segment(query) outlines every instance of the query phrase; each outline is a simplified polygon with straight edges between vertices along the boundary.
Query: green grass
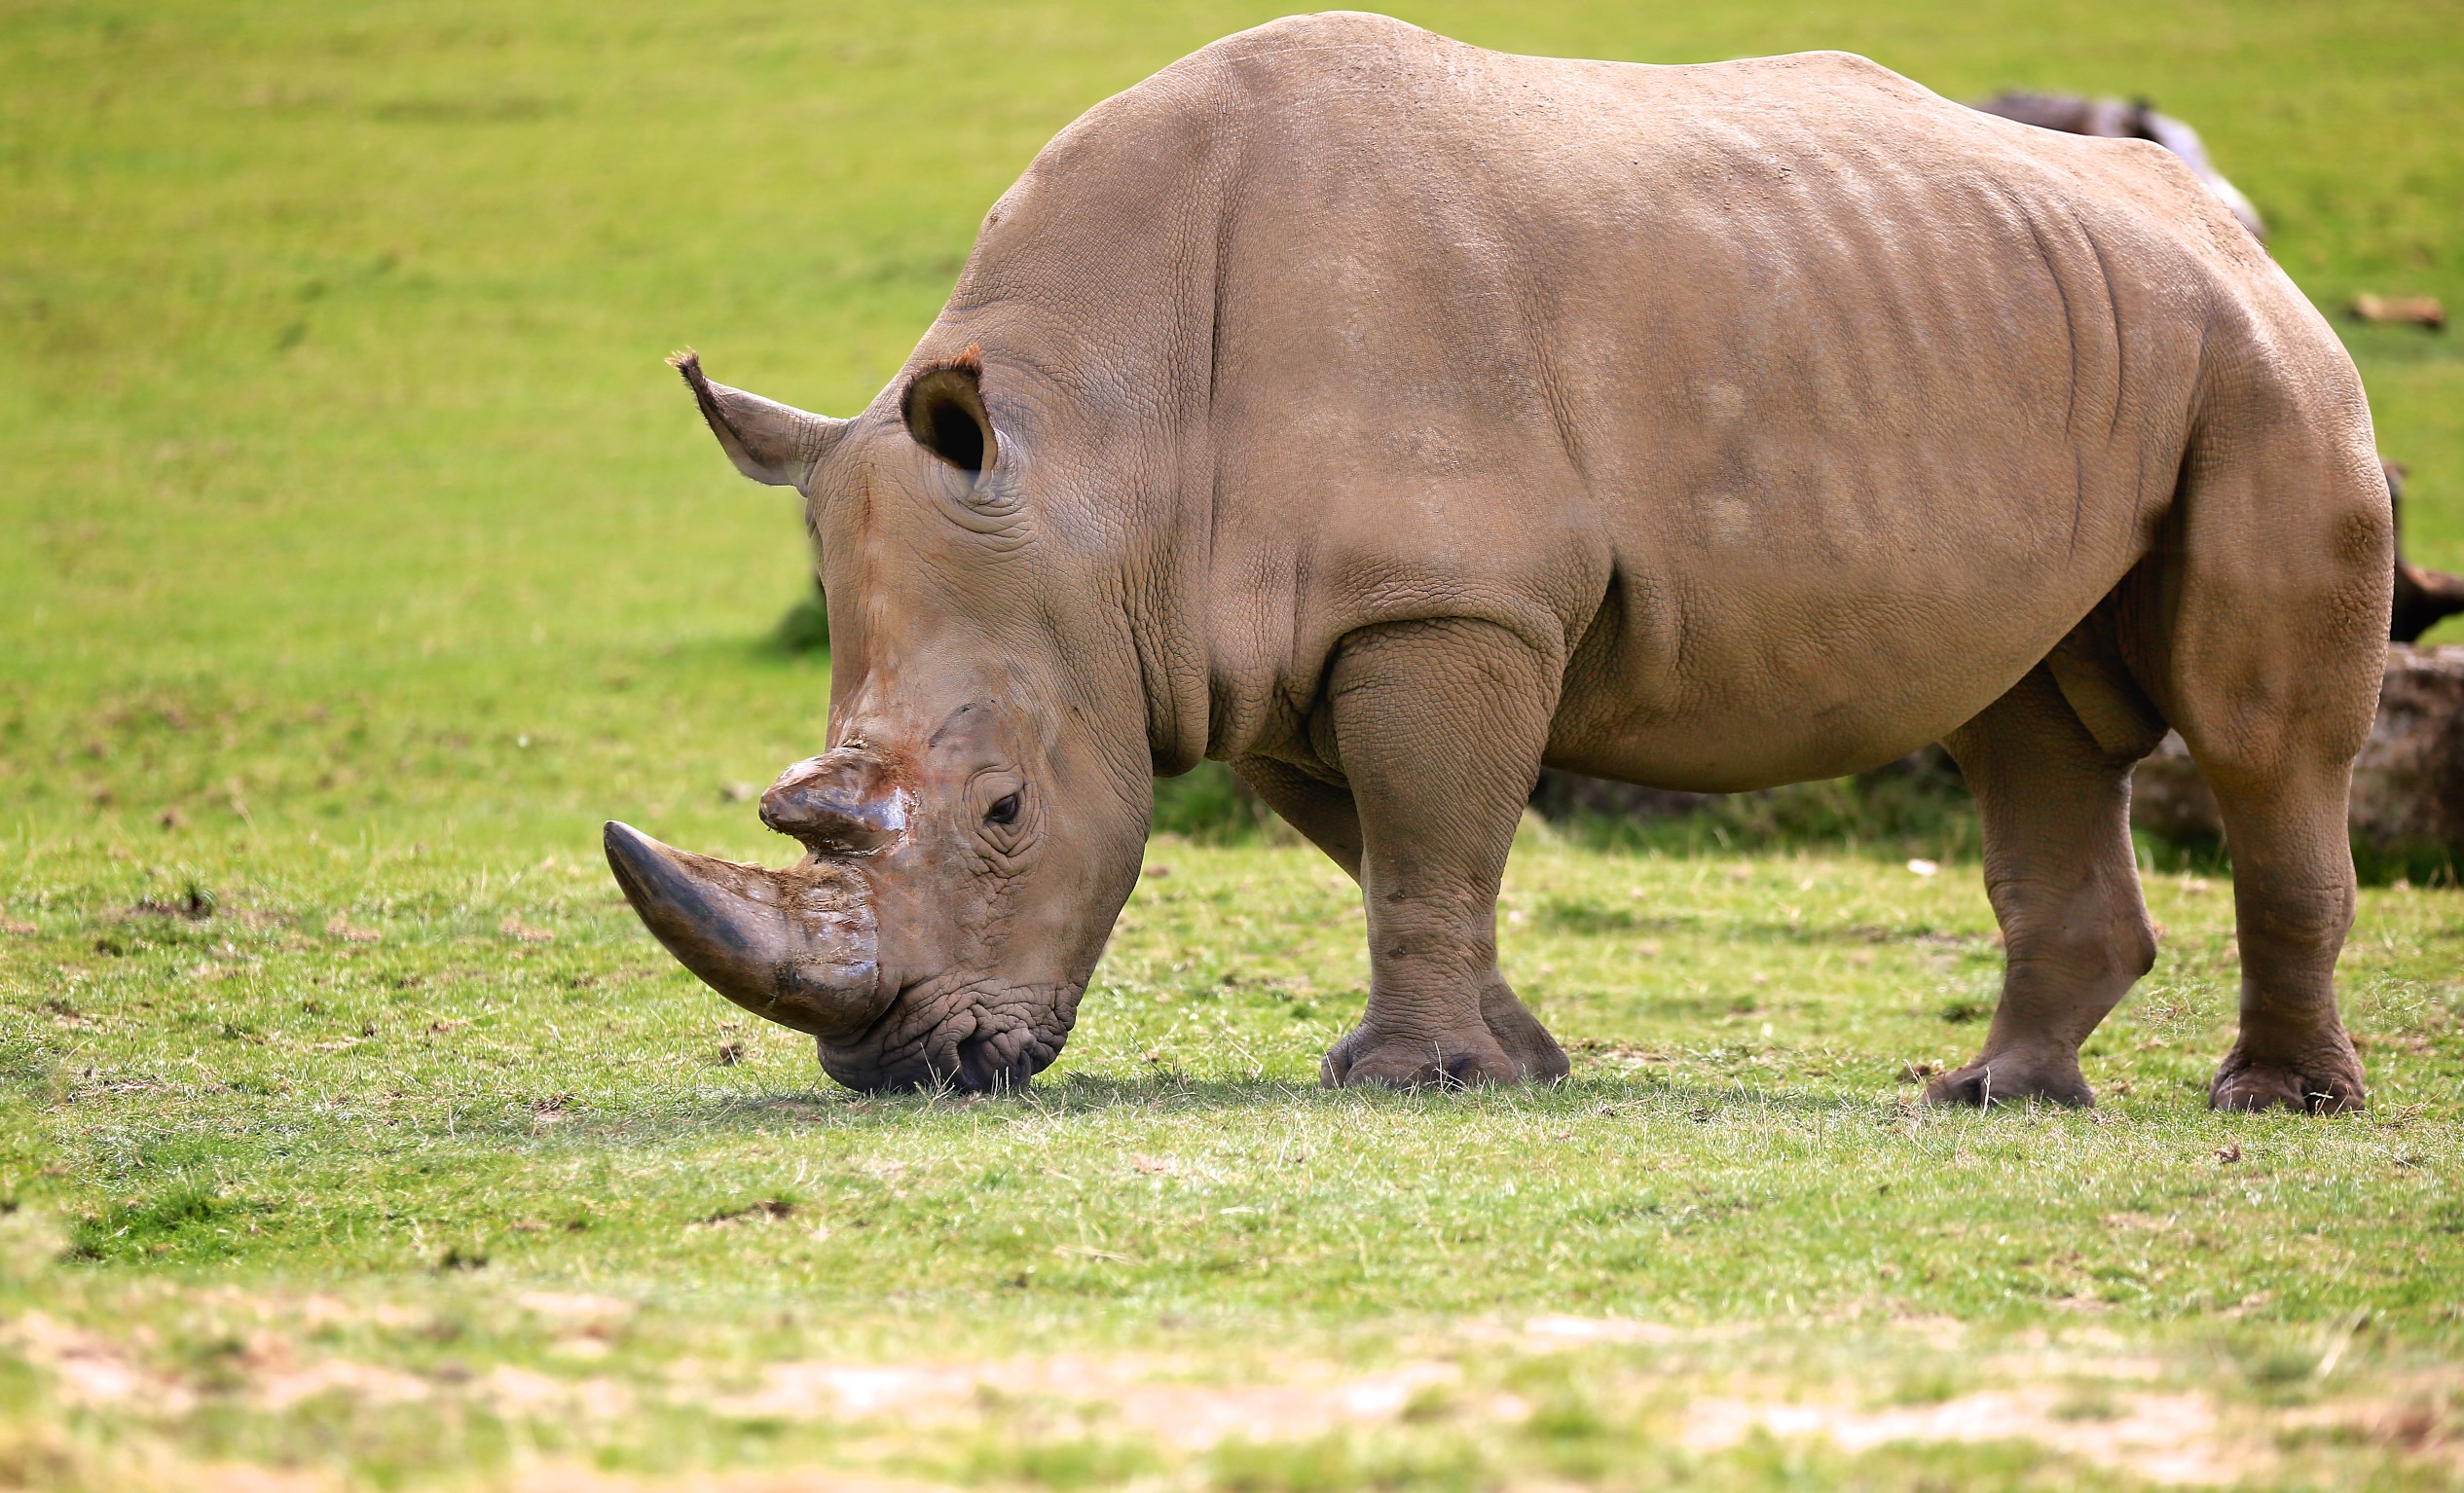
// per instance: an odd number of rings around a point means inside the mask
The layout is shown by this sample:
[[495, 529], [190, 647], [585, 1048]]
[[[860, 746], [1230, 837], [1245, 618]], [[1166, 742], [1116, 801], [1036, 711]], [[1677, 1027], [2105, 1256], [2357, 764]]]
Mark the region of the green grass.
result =
[[[1272, 838], [1160, 841], [1061, 1065], [1023, 1101], [867, 1100], [827, 1088], [805, 1048], [696, 987], [631, 922], [596, 856], [597, 821], [619, 815], [696, 850], [782, 859], [739, 797], [820, 740], [828, 662], [777, 631], [809, 583], [791, 504], [730, 474], [658, 357], [692, 343], [725, 381], [837, 414], [869, 399], [940, 303], [980, 213], [1048, 135], [1093, 99], [1266, 11], [1201, 4], [894, 8], [393, 5], [132, 6], [0, 5], [0, 1487], [252, 1488], [232, 1467], [285, 1468], [292, 1486], [795, 1487], [793, 1468], [908, 1480], [1061, 1487], [2092, 1487], [2184, 1474], [2269, 1486], [2443, 1486], [2457, 1475], [2464, 899], [2452, 891], [2371, 888], [2343, 972], [2378, 1107], [2361, 1119], [2217, 1118], [2199, 1101], [2234, 1003], [2228, 889], [2195, 870], [2152, 877], [2164, 963], [2088, 1049], [2095, 1113], [1918, 1111], [1914, 1076], [1971, 1052], [1998, 975], [1966, 818], [1901, 805], [1870, 835], [1823, 790], [1719, 823], [1743, 837], [1532, 835], [1510, 874], [1505, 958], [1578, 1061], [1562, 1090], [1417, 1097], [1320, 1093], [1315, 1057], [1358, 1009], [1366, 970], [1356, 902], [1322, 859]], [[2464, 12], [2452, 5], [1424, 5], [1408, 17], [1489, 46], [1666, 61], [1842, 45], [1959, 96], [2013, 84], [2146, 94], [2192, 123], [2271, 220], [2285, 265], [2331, 310], [2361, 289], [2464, 298]], [[2369, 379], [2385, 451], [2411, 462], [2415, 558], [2464, 570], [2464, 363], [2449, 338], [2340, 324]], [[1180, 794], [1170, 826], [1220, 824], [1220, 783]]]

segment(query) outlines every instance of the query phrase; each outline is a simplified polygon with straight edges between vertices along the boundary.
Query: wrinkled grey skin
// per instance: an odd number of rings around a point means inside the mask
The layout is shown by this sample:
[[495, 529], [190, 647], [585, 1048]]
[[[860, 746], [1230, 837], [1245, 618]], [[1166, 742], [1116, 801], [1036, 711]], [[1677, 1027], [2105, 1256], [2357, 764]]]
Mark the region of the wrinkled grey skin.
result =
[[[2153, 141], [2181, 158], [2257, 239], [2265, 241], [2264, 224], [2253, 203], [2214, 167], [2198, 135], [2188, 125], [2155, 112], [2146, 103], [2013, 91], [1972, 105], [1981, 111], [2040, 127], [2079, 134]], [[2389, 640], [2409, 643], [2445, 617], [2464, 611], [2464, 578], [2416, 565], [2405, 560], [2401, 546], [2402, 465], [2383, 462], [2398, 522]]]
[[2125, 817], [2129, 765], [2176, 727], [2216, 790], [2235, 854], [2244, 1021], [2210, 1093], [2222, 1108], [2359, 1106], [2363, 1074], [2337, 1016], [2332, 971], [2354, 903], [2343, 799], [2376, 696], [2389, 605], [2390, 514], [2359, 382], [2335, 335], [2183, 164], [2151, 143], [2071, 137], [1982, 116], [1842, 54], [1668, 68], [1504, 56], [1373, 16], [1279, 21], [1212, 46], [1087, 113], [992, 208], [952, 300], [889, 388], [853, 420], [824, 419], [709, 382], [682, 359], [706, 419], [741, 470], [805, 494], [835, 647], [827, 749], [771, 789], [762, 816], [812, 853], [789, 872], [713, 865], [610, 825], [610, 862], [652, 931], [730, 1000], [817, 1036], [827, 1070], [851, 1085], [1014, 1086], [1053, 1058], [1139, 862], [1155, 775], [1220, 757], [1363, 885], [1373, 969], [1363, 1021], [1326, 1056], [1328, 1083], [1424, 1084], [1555, 1078], [1567, 1060], [1496, 970], [1494, 898], [1516, 823], [1542, 764], [1671, 788], [1726, 791], [1855, 772], [1942, 740], [1979, 797], [1987, 883], [2009, 951], [2003, 999], [1976, 1061], [1933, 1083], [1937, 1102], [2089, 1101], [2078, 1047], [2154, 958]]

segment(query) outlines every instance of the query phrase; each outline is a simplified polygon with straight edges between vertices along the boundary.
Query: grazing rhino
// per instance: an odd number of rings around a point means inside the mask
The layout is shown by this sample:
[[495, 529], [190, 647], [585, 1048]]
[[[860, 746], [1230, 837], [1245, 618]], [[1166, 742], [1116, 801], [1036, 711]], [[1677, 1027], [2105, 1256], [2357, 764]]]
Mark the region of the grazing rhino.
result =
[[2402, 549], [2403, 490], [2408, 468], [2402, 463], [2381, 461], [2397, 525], [2390, 636], [2392, 642], [2414, 643], [2424, 632], [2448, 616], [2464, 612], [2464, 578], [2414, 564], [2405, 559]]
[[2264, 222], [2250, 200], [2211, 164], [2200, 136], [2188, 124], [2156, 112], [2149, 102], [2011, 91], [1972, 105], [1975, 109], [2043, 128], [2087, 136], [2139, 139], [2156, 143], [2181, 158], [2254, 237], [2264, 242]]
[[1374, 966], [1364, 1018], [1324, 1059], [1327, 1083], [1415, 1084], [1557, 1078], [1565, 1056], [1497, 971], [1493, 900], [1525, 799], [1542, 764], [1673, 788], [1727, 791], [1850, 774], [1943, 740], [1980, 801], [1986, 880], [2009, 956], [2002, 1000], [1978, 1059], [1931, 1085], [1935, 1101], [2091, 1100], [2076, 1052], [2155, 956], [2126, 826], [2128, 768], [2176, 726], [2217, 791], [2235, 856], [2243, 1026], [2210, 1091], [2217, 1106], [2335, 1109], [2364, 1102], [2331, 980], [2355, 899], [2344, 822], [2349, 765], [2372, 719], [2388, 621], [2391, 517], [2359, 379], [2329, 326], [2193, 174], [2154, 144], [2071, 137], [1978, 115], [1858, 57], [1828, 53], [1685, 67], [1500, 55], [1377, 16], [1337, 14], [1278, 21], [1212, 45], [1086, 113], [992, 206], [949, 304], [891, 385], [852, 420], [805, 414], [682, 371], [716, 438], [747, 476], [800, 490], [821, 561], [834, 650], [827, 748], [767, 790], [760, 815], [812, 853], [785, 872], [695, 857], [610, 823], [607, 855], [633, 906], [681, 962], [735, 1002], [816, 1038], [826, 1071], [852, 1086], [1014, 1087], [1053, 1060], [1142, 856], [1154, 779], [1219, 757], [1362, 885]]

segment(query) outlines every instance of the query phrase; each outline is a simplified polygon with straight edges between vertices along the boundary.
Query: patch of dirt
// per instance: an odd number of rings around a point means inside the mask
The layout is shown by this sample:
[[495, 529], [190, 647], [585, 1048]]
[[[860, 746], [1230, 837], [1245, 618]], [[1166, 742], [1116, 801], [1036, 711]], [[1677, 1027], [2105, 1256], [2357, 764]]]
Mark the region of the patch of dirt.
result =
[[[1174, 1378], [1174, 1366], [1148, 1360], [1061, 1358], [965, 1365], [861, 1366], [819, 1362], [773, 1363], [762, 1370], [755, 1386], [744, 1393], [713, 1397], [707, 1407], [722, 1415], [751, 1419], [816, 1420], [895, 1416], [902, 1423], [972, 1420], [1005, 1401], [1052, 1401], [1091, 1421], [1139, 1432], [1186, 1449], [1200, 1450], [1227, 1439], [1306, 1440], [1346, 1426], [1372, 1425], [1395, 1419], [1421, 1392], [1460, 1380], [1455, 1365], [1424, 1361], [1374, 1375], [1352, 1375], [1328, 1365], [1306, 1365], [1276, 1383], [1208, 1384]], [[1489, 1412], [1504, 1416], [1524, 1408], [1500, 1397]]]
[[[1453, 1385], [1461, 1375], [1456, 1366], [1422, 1362], [1380, 1375], [1313, 1383], [1227, 1386], [1156, 1384], [1123, 1386], [1109, 1397], [1122, 1423], [1168, 1442], [1198, 1450], [1232, 1438], [1262, 1441], [1309, 1439], [1341, 1427], [1378, 1424], [1398, 1418], [1422, 1391]], [[1502, 1419], [1526, 1408], [1502, 1398], [1490, 1412]]]
[[514, 1299], [516, 1305], [532, 1314], [563, 1323], [606, 1322], [631, 1316], [637, 1308], [634, 1302], [607, 1295], [534, 1291], [523, 1293]]
[[[148, 1365], [141, 1350], [32, 1311], [0, 1325], [0, 1341], [35, 1366], [58, 1402], [172, 1419], [211, 1402], [278, 1414], [334, 1395], [367, 1405], [489, 1406], [511, 1418], [621, 1425], [658, 1402], [754, 1420], [894, 1423], [901, 1428], [1019, 1426], [1037, 1436], [1127, 1435], [1194, 1455], [1230, 1439], [1287, 1443], [1440, 1415], [1461, 1423], [1518, 1424], [1532, 1408], [1515, 1396], [1466, 1383], [1460, 1354], [1558, 1353], [1606, 1345], [1673, 1345], [1731, 1334], [1622, 1318], [1548, 1315], [1490, 1322], [1432, 1338], [1396, 1366], [1366, 1373], [1315, 1359], [1267, 1360], [1239, 1378], [1196, 1356], [1060, 1356], [879, 1365], [802, 1360], [759, 1366], [748, 1380], [717, 1366], [677, 1366], [664, 1385], [644, 1386], [500, 1364], [471, 1376], [425, 1375], [348, 1359], [309, 1357], [295, 1334], [304, 1325], [426, 1320], [398, 1306], [331, 1296], [263, 1297], [234, 1291], [208, 1293], [216, 1311], [269, 1323], [221, 1365], [216, 1388]], [[2277, 1436], [2289, 1430], [2362, 1441], [2441, 1467], [2464, 1467], [2464, 1426], [2444, 1377], [2380, 1385], [2378, 1396], [2292, 1412], [2222, 1411], [2206, 1395], [2159, 1389], [2166, 1366], [2093, 1329], [2013, 1342], [1976, 1366], [2005, 1384], [1928, 1404], [1871, 1405], [1762, 1394], [1732, 1378], [1726, 1396], [1696, 1399], [1680, 1417], [1680, 1441], [1695, 1453], [1718, 1452], [1758, 1437], [1827, 1439], [1852, 1454], [1894, 1443], [2028, 1442], [2105, 1470], [2166, 1485], [2228, 1483], [2277, 1471]], [[651, 1484], [549, 1466], [518, 1476], [509, 1487], [549, 1493], [784, 1493], [915, 1487], [834, 1472], [667, 1478]], [[509, 1302], [592, 1349], [640, 1304], [610, 1295], [532, 1290]], [[323, 1484], [219, 1467], [179, 1482], [185, 1493], [305, 1493]], [[762, 1202], [727, 1212], [728, 1220], [758, 1224], [779, 1216]]]
[[506, 1485], [515, 1493], [934, 1493], [943, 1485], [901, 1481], [834, 1470], [821, 1470], [696, 1475], [663, 1475], [651, 1482], [617, 1476], [575, 1466], [552, 1464], [528, 1470]]
[[266, 1409], [278, 1412], [330, 1393], [338, 1393], [374, 1404], [415, 1403], [426, 1400], [433, 1391], [428, 1381], [401, 1371], [347, 1360], [327, 1359], [293, 1367], [270, 1367], [252, 1376], [245, 1389], [246, 1398]]
[[772, 1198], [747, 1205], [722, 1209], [685, 1225], [685, 1232], [749, 1224], [763, 1224], [792, 1216], [796, 1210], [795, 1204], [784, 1199]]
[[1679, 1328], [1623, 1317], [1589, 1317], [1567, 1314], [1543, 1314], [1520, 1320], [1475, 1319], [1458, 1324], [1451, 1329], [1418, 1341], [1426, 1352], [1443, 1353], [1459, 1349], [1463, 1343], [1526, 1352], [1552, 1352], [1600, 1345], [1669, 1345], [1733, 1337], [1741, 1330], [1733, 1328]]
[[2412, 1401], [2399, 1403], [2323, 1406], [2288, 1415], [2287, 1425], [2324, 1432], [2332, 1438], [2357, 1437], [2396, 1453], [2445, 1467], [2450, 1474], [2464, 1473], [2464, 1408], [2454, 1403], [2452, 1378], [2437, 1373], [2414, 1385]]
[[[63, 1401], [93, 1407], [130, 1407], [156, 1418], [178, 1418], [199, 1405], [201, 1395], [175, 1375], [141, 1365], [119, 1344], [31, 1311], [9, 1325], [0, 1337], [50, 1378]], [[406, 1403], [427, 1400], [437, 1388], [427, 1380], [400, 1370], [337, 1358], [297, 1363], [293, 1342], [276, 1332], [254, 1332], [228, 1366], [239, 1373], [237, 1396], [256, 1408], [279, 1413], [330, 1392], [377, 1403]], [[339, 1315], [332, 1320], [367, 1319], [360, 1314]], [[311, 1297], [311, 1317], [314, 1306], [332, 1298]]]
[[325, 925], [325, 933], [351, 943], [367, 944], [381, 941], [384, 935], [380, 930], [354, 925], [343, 916], [337, 915]]
[[500, 924], [498, 929], [500, 934], [524, 943], [538, 944], [552, 942], [557, 934], [552, 930], [528, 925], [517, 917], [508, 916]]
[[6, 1327], [5, 1340], [31, 1366], [51, 1376], [62, 1400], [89, 1406], [103, 1406], [140, 1400], [159, 1414], [182, 1415], [195, 1405], [195, 1397], [180, 1384], [135, 1364], [119, 1345], [37, 1312], [28, 1312]]
[[1668, 1344], [1683, 1340], [1688, 1334], [1669, 1326], [1619, 1318], [1596, 1319], [1563, 1315], [1547, 1315], [1530, 1318], [1523, 1324], [1522, 1336], [1532, 1346], [1550, 1347], [1610, 1343]]
[[[405, 1329], [424, 1327], [430, 1320], [423, 1311], [388, 1301], [353, 1302], [337, 1295], [319, 1293], [299, 1299], [295, 1306], [302, 1326], [309, 1330], [365, 1323], [386, 1328]], [[277, 1299], [264, 1302], [261, 1314], [269, 1316], [291, 1308], [290, 1304]]]
[[214, 892], [192, 884], [181, 896], [173, 897], [146, 897], [129, 907], [122, 917], [160, 917], [176, 918], [192, 922], [201, 922], [213, 917], [219, 903]]
[[638, 1403], [631, 1388], [605, 1378], [566, 1380], [506, 1365], [498, 1365], [478, 1382], [479, 1393], [494, 1401], [499, 1414], [536, 1417], [576, 1415], [590, 1421], [608, 1422], [632, 1416]]
[[2120, 1354], [2078, 1356], [2052, 1349], [2040, 1351], [1998, 1354], [1983, 1360], [1982, 1369], [1995, 1377], [2024, 1383], [2050, 1381], [2063, 1377], [2151, 1383], [2163, 1378], [2165, 1366], [2153, 1357]]
[[196, 1493], [321, 1493], [336, 1486], [330, 1479], [300, 1472], [229, 1464], [184, 1470], [175, 1485]]
[[1822, 1438], [1853, 1453], [1897, 1442], [1973, 1442], [2023, 1439], [2161, 1484], [2211, 1484], [2236, 1481], [2255, 1471], [2246, 1439], [2231, 1446], [2219, 1437], [2216, 1411], [2203, 1397], [2185, 1394], [2137, 1394], [2113, 1400], [2110, 1415], [2064, 1416], [2060, 1398], [2045, 1390], [1979, 1392], [1931, 1404], [1868, 1409], [1818, 1402], [1771, 1403], [1725, 1400], [1698, 1400], [1686, 1412], [1680, 1438], [1689, 1450], [1708, 1452], [1734, 1446], [1759, 1431], [1781, 1438]]
[[[1916, 1311], [1903, 1301], [1894, 1299], [1886, 1303], [1885, 1315], [1893, 1327], [1902, 1331], [1915, 1334], [1927, 1344], [1939, 1348], [1954, 1347], [1967, 1337], [1969, 1325], [1961, 1319], [1943, 1314]], [[1896, 1279], [1894, 1271], [1886, 1273], [1886, 1278]]]
[[[339, 1395], [367, 1405], [422, 1404], [448, 1394], [450, 1387], [403, 1370], [344, 1359], [320, 1359], [302, 1364], [292, 1363], [287, 1343], [268, 1348], [258, 1343], [235, 1365], [244, 1372], [237, 1398], [252, 1408], [278, 1415], [328, 1395]], [[637, 1401], [629, 1388], [606, 1379], [563, 1380], [509, 1366], [498, 1366], [464, 1391], [493, 1401], [503, 1413], [574, 1415], [593, 1420], [615, 1420], [634, 1412]], [[197, 1396], [166, 1378], [145, 1377], [129, 1370], [95, 1385], [90, 1373], [87, 1386], [159, 1416], [178, 1416], [197, 1404]], [[76, 1383], [63, 1370], [63, 1383]]]

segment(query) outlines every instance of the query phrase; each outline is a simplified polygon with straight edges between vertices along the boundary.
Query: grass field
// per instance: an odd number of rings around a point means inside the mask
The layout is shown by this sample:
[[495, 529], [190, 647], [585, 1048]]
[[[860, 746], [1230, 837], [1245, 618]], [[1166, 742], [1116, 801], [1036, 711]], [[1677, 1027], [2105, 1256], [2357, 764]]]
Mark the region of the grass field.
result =
[[[1160, 841], [1062, 1062], [1025, 1100], [864, 1099], [827, 1087], [804, 1047], [697, 987], [632, 922], [596, 856], [606, 817], [720, 855], [785, 858], [733, 796], [819, 742], [827, 660], [766, 641], [806, 582], [793, 507], [729, 473], [658, 357], [692, 343], [720, 379], [835, 414], [868, 400], [940, 304], [980, 213], [1048, 135], [1091, 101], [1268, 11], [1203, 4], [898, 7], [391, 4], [0, 5], [0, 1486], [108, 1490], [428, 1487], [791, 1489], [914, 1483], [1323, 1491], [1363, 1487], [2447, 1487], [2464, 1478], [2464, 892], [2370, 888], [2343, 972], [2377, 1108], [2337, 1121], [2210, 1116], [2200, 1100], [2234, 1004], [2228, 887], [2206, 873], [2151, 876], [2163, 963], [2088, 1048], [2094, 1113], [1919, 1111], [1916, 1076], [1972, 1050], [1999, 973], [1966, 823], [1872, 842], [1621, 851], [1534, 830], [1509, 875], [1508, 972], [1577, 1053], [1563, 1089], [1415, 1098], [1318, 1092], [1315, 1056], [1357, 1011], [1366, 974], [1357, 903], [1325, 861], [1273, 840]], [[1833, 45], [1863, 52], [1956, 97], [2015, 84], [2146, 95], [2191, 122], [2270, 219], [2287, 268], [2332, 312], [2361, 290], [2464, 297], [2464, 8], [2451, 4], [1883, 4], [1407, 6], [1408, 18], [1508, 49], [1677, 61]], [[2340, 324], [2369, 380], [2384, 451], [2411, 463], [2414, 558], [2464, 570], [2464, 361], [2450, 337]]]

